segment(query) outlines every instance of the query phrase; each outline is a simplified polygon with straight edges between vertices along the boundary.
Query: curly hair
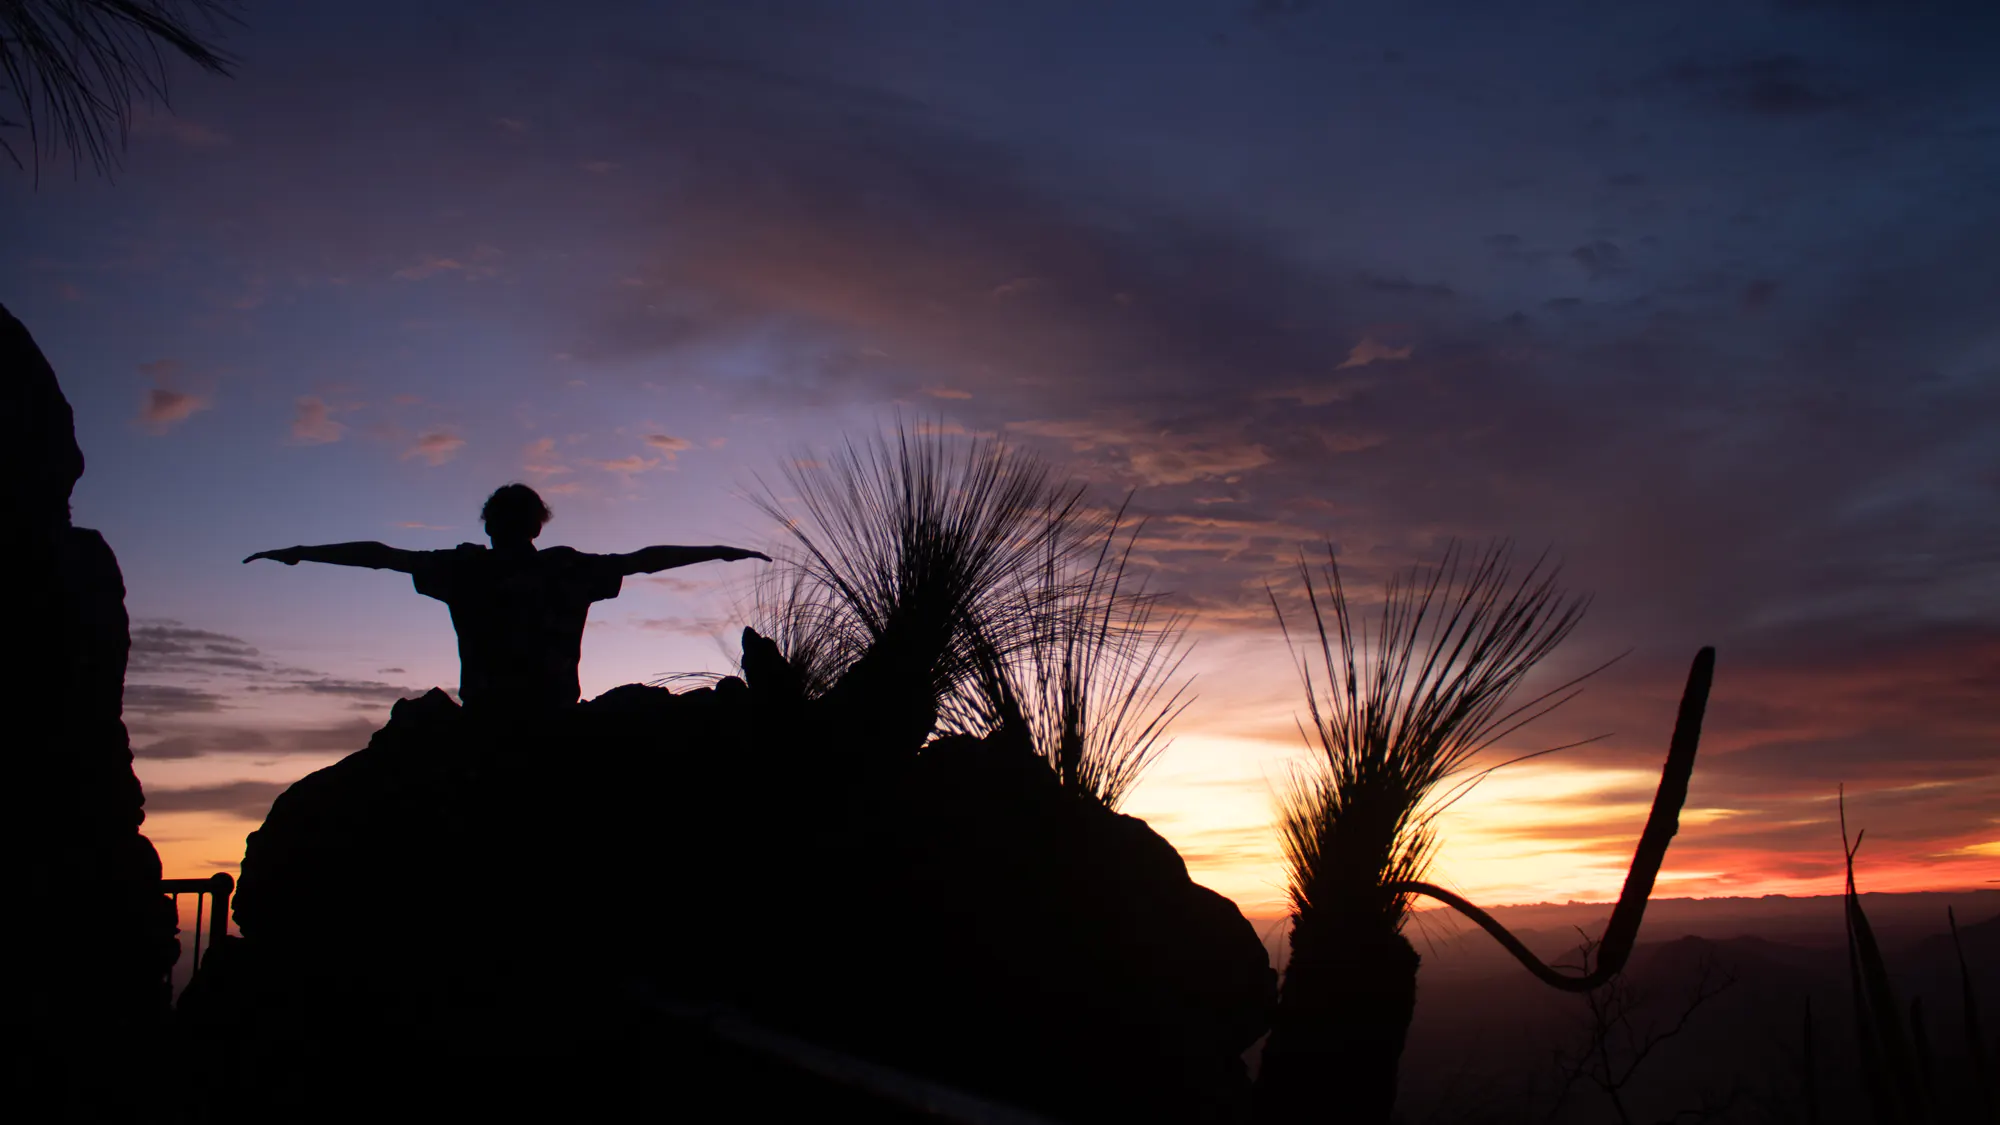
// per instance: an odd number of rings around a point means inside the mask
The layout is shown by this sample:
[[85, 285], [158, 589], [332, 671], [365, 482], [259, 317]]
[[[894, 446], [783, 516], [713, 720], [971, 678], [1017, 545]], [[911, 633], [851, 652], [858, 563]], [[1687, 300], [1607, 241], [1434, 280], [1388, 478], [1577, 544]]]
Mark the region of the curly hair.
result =
[[504, 485], [493, 492], [485, 502], [480, 512], [481, 520], [490, 528], [495, 524], [519, 526], [525, 524], [532, 524], [536, 532], [552, 518], [552, 512], [540, 496], [526, 484], [516, 482]]

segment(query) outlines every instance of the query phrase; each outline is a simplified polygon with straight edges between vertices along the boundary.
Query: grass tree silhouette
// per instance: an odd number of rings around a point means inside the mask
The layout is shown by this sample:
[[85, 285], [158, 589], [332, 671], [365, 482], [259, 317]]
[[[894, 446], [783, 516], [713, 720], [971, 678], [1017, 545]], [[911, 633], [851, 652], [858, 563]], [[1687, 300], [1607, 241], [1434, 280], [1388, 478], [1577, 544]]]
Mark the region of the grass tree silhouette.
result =
[[[367, 747], [293, 785], [248, 842], [235, 914], [242, 935], [219, 946], [182, 1002], [192, 1031], [239, 1070], [228, 1076], [242, 1120], [339, 1114], [412, 1079], [399, 1060], [422, 1059], [425, 1083], [521, 1101], [533, 1083], [568, 1111], [571, 1093], [668, 1081], [693, 1097], [735, 1072], [653, 1017], [659, 1010], [728, 1010], [785, 1034], [1063, 1120], [1237, 1121], [1251, 1094], [1241, 1054], [1265, 1028], [1276, 981], [1256, 932], [1229, 900], [1193, 883], [1176, 851], [1142, 822], [1111, 809], [1177, 709], [1178, 624], [1123, 569], [1131, 540], [1116, 509], [1098, 509], [1038, 461], [994, 444], [900, 430], [796, 471], [797, 515], [767, 494], [793, 541], [760, 583], [758, 619], [773, 635], [744, 630], [741, 674], [690, 692], [628, 684], [536, 723], [467, 724], [442, 692], [402, 702]], [[359, 888], [376, 888], [397, 925], [388, 939], [356, 943], [350, 905]], [[524, 947], [516, 919], [525, 887], [558, 896], [557, 920]], [[730, 1089], [734, 1112], [748, 1112], [761, 1090]]]
[[[69, 153], [74, 172], [87, 160], [99, 174], [111, 174], [131, 127], [134, 104], [167, 101], [169, 64], [161, 46], [210, 73], [228, 76], [233, 61], [211, 39], [212, 32], [234, 17], [230, 0], [0, 0], [0, 151], [19, 168], [32, 166], [38, 173], [42, 157]], [[11, 130], [26, 132], [25, 156], [8, 135]]]
[[1516, 703], [1525, 676], [1573, 631], [1587, 604], [1556, 587], [1556, 573], [1538, 562], [1516, 577], [1508, 545], [1498, 542], [1475, 556], [1451, 545], [1439, 566], [1390, 580], [1375, 629], [1355, 625], [1331, 546], [1320, 580], [1300, 561], [1315, 634], [1300, 661], [1317, 753], [1283, 800], [1281, 826], [1292, 908], [1291, 954], [1258, 1077], [1256, 1117], [1262, 1123], [1291, 1123], [1322, 1119], [1334, 1105], [1352, 1122], [1388, 1122], [1394, 1109], [1399, 1063], [1414, 1013], [1419, 956], [1401, 932], [1413, 894], [1436, 898], [1473, 918], [1544, 982], [1573, 991], [1598, 987], [1623, 967], [1685, 798], [1713, 666], [1712, 649], [1697, 654], [1660, 787], [1628, 878], [1588, 977], [1568, 976], [1544, 964], [1490, 916], [1465, 899], [1422, 879], [1438, 847], [1434, 818], [1493, 768], [1464, 774], [1476, 754], [1573, 697], [1582, 676]]
[[578, 666], [583, 631], [591, 603], [617, 597], [625, 576], [672, 569], [705, 561], [770, 560], [760, 552], [725, 546], [655, 546], [624, 554], [598, 555], [558, 546], [538, 550], [533, 544], [552, 515], [542, 498], [528, 485], [513, 482], [496, 490], [482, 506], [481, 517], [492, 543], [490, 548], [468, 543], [449, 550], [410, 551], [370, 541], [293, 547], [255, 553], [242, 561], [267, 559], [293, 566], [302, 561], [398, 571], [412, 576], [416, 591], [449, 605], [461, 657], [460, 699], [470, 712], [537, 712], [575, 704], [579, 695]]

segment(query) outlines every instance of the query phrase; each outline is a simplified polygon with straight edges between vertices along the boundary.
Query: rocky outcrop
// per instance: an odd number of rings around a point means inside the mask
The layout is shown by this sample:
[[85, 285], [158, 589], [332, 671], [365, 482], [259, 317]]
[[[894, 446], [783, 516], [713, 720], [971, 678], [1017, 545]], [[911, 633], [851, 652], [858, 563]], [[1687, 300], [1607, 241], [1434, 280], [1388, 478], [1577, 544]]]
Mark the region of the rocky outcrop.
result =
[[[1066, 792], [1026, 746], [1001, 737], [940, 739], [909, 755], [863, 754], [784, 687], [782, 663], [750, 633], [750, 679], [677, 694], [632, 684], [539, 723], [485, 723], [438, 692], [402, 703], [366, 748], [292, 786], [248, 843], [235, 913], [242, 935], [217, 952], [182, 1005], [223, 1053], [246, 1060], [231, 1085], [246, 1121], [296, 1112], [298, 1091], [363, 1090], [398, 1059], [424, 1058], [428, 1074], [464, 1074], [513, 1057], [516, 1080], [570, 1090], [613, 1084], [744, 1097], [742, 1069], [690, 1047], [658, 1019], [658, 1003], [738, 1012], [761, 1025], [1003, 1102], [1071, 1120], [1227, 1121], [1240, 1118], [1249, 1093], [1240, 1053], [1263, 1031], [1275, 982], [1259, 938], [1230, 901], [1193, 883], [1175, 850], [1144, 824]], [[644, 1060], [607, 1078], [603, 1058]]]
[[70, 526], [69, 498], [84, 468], [70, 409], [48, 364], [24, 326], [0, 308], [0, 389], [10, 430], [4, 449], [5, 525], [11, 534], [6, 563], [16, 663], [6, 682], [10, 714], [40, 716], [39, 730], [19, 730], [8, 742], [7, 766], [19, 841], [14, 855], [27, 870], [28, 889], [17, 889], [18, 901], [34, 904], [29, 931], [34, 971], [17, 974], [14, 1013], [28, 1025], [16, 1042], [37, 1044], [42, 1052], [27, 1059], [23, 1081], [52, 1100], [50, 1116], [111, 1114], [131, 1082], [103, 1082], [106, 1071], [133, 1073], [155, 1054], [171, 1000], [166, 975], [178, 952], [172, 902], [159, 892], [160, 860], [142, 833], [143, 799], [122, 717], [122, 688], [129, 643], [122, 577], [114, 554], [97, 531]]

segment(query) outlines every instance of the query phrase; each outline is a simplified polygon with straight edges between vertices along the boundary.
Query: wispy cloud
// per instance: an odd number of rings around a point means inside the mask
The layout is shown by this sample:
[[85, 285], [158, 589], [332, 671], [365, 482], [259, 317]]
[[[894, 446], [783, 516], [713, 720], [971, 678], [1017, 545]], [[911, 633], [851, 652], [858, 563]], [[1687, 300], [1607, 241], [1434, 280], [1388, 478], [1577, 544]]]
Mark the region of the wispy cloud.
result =
[[425, 431], [419, 435], [415, 443], [404, 452], [403, 459], [421, 457], [434, 467], [439, 466], [452, 459], [466, 444], [466, 440], [449, 429], [439, 428]]
[[145, 394], [136, 422], [155, 434], [163, 434], [199, 412], [211, 408], [212, 396], [183, 390], [172, 385], [183, 376], [183, 367], [177, 360], [164, 359], [138, 365], [138, 370], [157, 384]]
[[344, 679], [321, 676], [250, 685], [249, 690], [264, 692], [293, 692], [392, 703], [398, 700], [422, 695], [426, 689], [401, 686], [380, 681]]
[[157, 387], [148, 391], [139, 417], [141, 423], [155, 433], [163, 433], [211, 405], [208, 397], [169, 388]]
[[444, 273], [462, 271], [467, 267], [455, 258], [430, 255], [395, 271], [394, 277], [401, 280], [420, 280]]
[[141, 105], [134, 108], [131, 117], [131, 133], [135, 139], [163, 139], [189, 150], [206, 150], [224, 147], [230, 144], [231, 138], [217, 127], [177, 115], [165, 108]]
[[1225, 480], [1272, 463], [1272, 453], [1261, 444], [1221, 430], [1179, 432], [1145, 429], [1131, 418], [1110, 416], [1092, 419], [1036, 420], [1011, 423], [1009, 429], [1019, 433], [1063, 440], [1074, 453], [1103, 452], [1129, 476], [1148, 486], [1176, 485], [1220, 478]]
[[257, 649], [238, 637], [185, 626], [174, 620], [153, 620], [134, 624], [130, 630], [128, 674], [149, 674], [210, 671], [219, 668], [248, 672], [265, 670], [267, 663]]
[[1383, 344], [1372, 337], [1365, 337], [1350, 350], [1346, 359], [1336, 367], [1336, 371], [1367, 366], [1375, 362], [1408, 360], [1415, 349], [1410, 345], [1395, 347]]
[[210, 713], [222, 710], [226, 706], [222, 696], [214, 692], [186, 686], [140, 683], [126, 683], [123, 692], [124, 707], [127, 711], [153, 715], [174, 715]]
[[623, 458], [591, 461], [590, 463], [607, 472], [623, 476], [630, 476], [659, 467], [662, 463], [660, 458], [646, 458], [640, 455], [635, 454]]
[[688, 440], [663, 434], [655, 433], [646, 436], [643, 440], [646, 445], [661, 452], [666, 461], [671, 462], [677, 460], [677, 454], [695, 448], [694, 442]]
[[443, 274], [455, 274], [469, 281], [481, 281], [495, 276], [499, 268], [500, 250], [493, 246], [482, 244], [472, 248], [468, 253], [457, 255], [425, 255], [395, 271], [392, 276], [397, 280], [420, 281]]
[[195, 812], [221, 812], [247, 821], [260, 821], [265, 817], [273, 801], [289, 787], [289, 783], [246, 780], [217, 785], [183, 788], [152, 788], [146, 794], [146, 809], [150, 813]]
[[555, 438], [543, 437], [529, 444], [523, 451], [523, 471], [539, 480], [570, 473], [571, 468], [563, 464], [557, 452]]
[[299, 444], [325, 444], [340, 441], [347, 427], [332, 416], [332, 409], [321, 397], [301, 396], [296, 402], [296, 413], [291, 425], [292, 442]]
[[311, 726], [250, 726], [230, 725], [236, 720], [214, 720], [182, 722], [176, 732], [135, 745], [134, 754], [141, 759], [184, 760], [210, 755], [273, 758], [286, 756], [352, 752], [364, 748], [381, 722], [365, 717], [354, 717], [334, 723]]

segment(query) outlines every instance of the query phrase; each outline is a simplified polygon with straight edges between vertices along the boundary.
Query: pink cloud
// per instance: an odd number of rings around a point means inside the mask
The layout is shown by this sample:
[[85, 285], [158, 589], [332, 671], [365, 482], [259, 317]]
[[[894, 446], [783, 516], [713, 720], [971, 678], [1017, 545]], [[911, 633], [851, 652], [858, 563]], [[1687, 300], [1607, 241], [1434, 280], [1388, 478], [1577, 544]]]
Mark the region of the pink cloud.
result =
[[164, 110], [142, 106], [134, 109], [131, 121], [131, 132], [135, 137], [165, 139], [187, 149], [213, 149], [230, 144], [229, 136], [214, 127], [174, 115]]
[[209, 395], [180, 390], [171, 385], [183, 369], [180, 363], [169, 358], [138, 365], [138, 370], [153, 380], [156, 386], [147, 392], [136, 421], [153, 433], [163, 433], [213, 404]]
[[484, 243], [473, 247], [469, 253], [454, 256], [428, 255], [394, 273], [393, 277], [402, 280], [420, 280], [446, 273], [455, 273], [466, 280], [477, 281], [494, 277], [498, 272], [498, 261], [503, 255], [499, 248]]
[[209, 407], [210, 403], [205, 397], [158, 386], [149, 390], [138, 421], [156, 433], [162, 433], [196, 413]]
[[1273, 457], [1264, 445], [1245, 441], [1227, 432], [1180, 434], [1148, 428], [1129, 418], [1106, 419], [1038, 420], [1008, 424], [1011, 431], [1068, 442], [1073, 452], [1105, 451], [1114, 462], [1123, 459], [1123, 469], [1147, 485], [1176, 485], [1214, 478], [1233, 483], [1241, 474], [1272, 463]]
[[636, 454], [623, 458], [590, 462], [605, 471], [627, 476], [652, 469], [661, 464], [660, 458], [646, 458]]
[[943, 422], [923, 420], [916, 423], [914, 429], [917, 434], [922, 435], [966, 436], [988, 438], [995, 436], [992, 432], [971, 431], [959, 422]]
[[540, 479], [568, 473], [573, 470], [561, 463], [555, 450], [555, 442], [553, 438], [544, 437], [530, 444], [524, 451], [523, 471]]
[[1035, 277], [1026, 276], [1014, 278], [991, 289], [991, 295], [997, 298], [1006, 298], [1020, 295], [1041, 287], [1042, 279]]
[[1365, 366], [1378, 361], [1399, 361], [1409, 359], [1413, 352], [1413, 346], [1391, 347], [1383, 344], [1370, 337], [1366, 337], [1354, 346], [1347, 357], [1335, 370], [1340, 370]]
[[403, 454], [403, 458], [422, 457], [434, 468], [452, 459], [466, 443], [464, 439], [446, 429], [434, 429], [423, 432], [414, 444]]
[[299, 444], [324, 444], [339, 441], [346, 429], [345, 425], [332, 417], [332, 409], [319, 396], [303, 396], [297, 400], [297, 413], [291, 425], [292, 440]]
[[396, 271], [393, 276], [398, 279], [407, 280], [420, 280], [444, 272], [461, 271], [465, 269], [464, 264], [453, 258], [432, 256]]
[[651, 434], [644, 438], [645, 444], [661, 452], [669, 463], [677, 460], [677, 454], [694, 448], [694, 443], [688, 440], [663, 434]]

